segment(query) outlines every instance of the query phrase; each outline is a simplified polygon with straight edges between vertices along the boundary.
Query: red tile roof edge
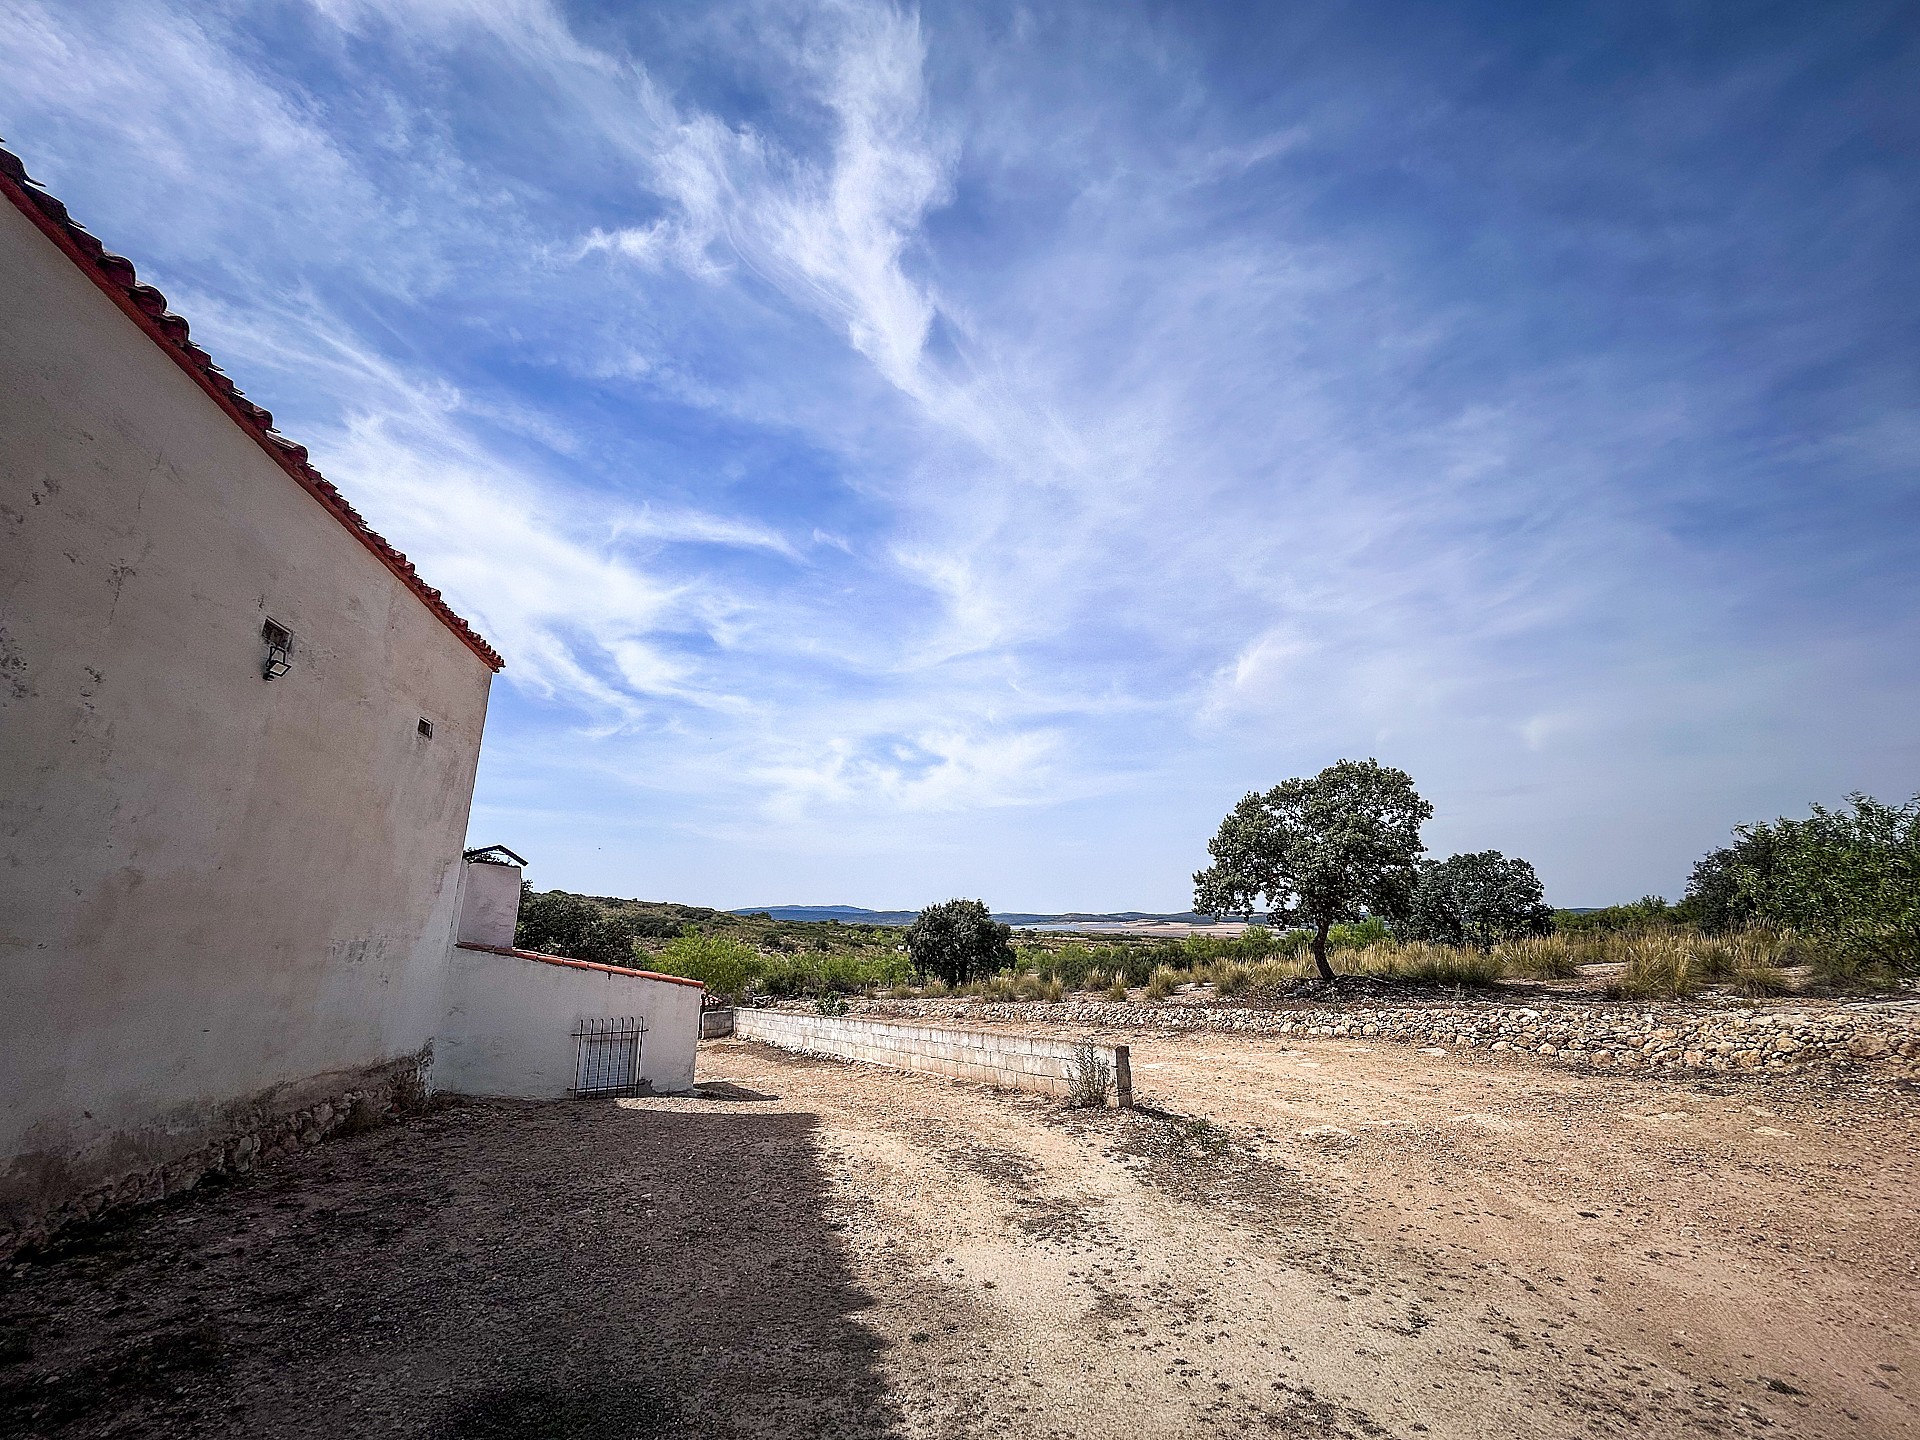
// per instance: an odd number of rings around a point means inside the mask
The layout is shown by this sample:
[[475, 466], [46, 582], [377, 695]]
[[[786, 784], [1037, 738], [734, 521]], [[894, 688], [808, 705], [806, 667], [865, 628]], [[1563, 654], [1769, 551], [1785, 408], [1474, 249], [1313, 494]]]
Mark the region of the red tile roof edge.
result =
[[187, 320], [168, 311], [165, 295], [153, 287], [139, 282], [131, 261], [107, 251], [99, 240], [71, 219], [64, 204], [34, 183], [17, 156], [0, 146], [0, 190], [32, 222], [218, 404], [281, 468], [323, 505], [494, 672], [504, 667], [503, 658], [469, 623], [450, 608], [439, 591], [425, 582], [407, 557], [374, 531], [324, 476], [308, 462], [306, 448], [274, 432], [272, 414], [248, 400], [204, 350], [190, 340]]
[[550, 955], [513, 948], [492, 946], [471, 942], [456, 942], [456, 948], [482, 952], [553, 965], [666, 982], [705, 990], [703, 983], [689, 978]]

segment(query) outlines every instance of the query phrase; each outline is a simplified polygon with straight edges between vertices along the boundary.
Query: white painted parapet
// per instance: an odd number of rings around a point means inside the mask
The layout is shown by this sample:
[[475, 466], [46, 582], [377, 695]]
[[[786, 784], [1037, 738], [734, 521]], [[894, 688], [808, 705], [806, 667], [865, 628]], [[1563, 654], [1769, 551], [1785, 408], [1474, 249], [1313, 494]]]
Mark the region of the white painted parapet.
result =
[[[1064, 1096], [1071, 1092], [1070, 1070], [1076, 1050], [1086, 1042], [912, 1023], [896, 1023], [862, 1018], [813, 1015], [776, 1010], [740, 1008], [735, 1015], [735, 1036], [795, 1051], [893, 1067], [996, 1086]], [[1114, 1046], [1096, 1045], [1095, 1050], [1119, 1075], [1125, 1071]]]
[[436, 1049], [435, 1075], [437, 1087], [464, 1094], [540, 1099], [569, 1097], [581, 1091], [583, 1029], [631, 1020], [638, 1033], [632, 1089], [657, 1094], [691, 1090], [704, 989], [697, 981], [525, 951], [460, 944], [453, 951], [447, 1010]]
[[456, 938], [458, 943], [503, 948], [514, 946], [525, 861], [501, 845], [466, 852], [463, 867], [460, 910]]

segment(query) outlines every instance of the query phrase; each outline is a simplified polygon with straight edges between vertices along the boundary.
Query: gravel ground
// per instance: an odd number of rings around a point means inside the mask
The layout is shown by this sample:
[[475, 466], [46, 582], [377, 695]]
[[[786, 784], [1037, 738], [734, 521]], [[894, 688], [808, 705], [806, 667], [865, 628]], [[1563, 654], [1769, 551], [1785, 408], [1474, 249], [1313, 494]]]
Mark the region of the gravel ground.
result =
[[54, 1436], [1026, 1436], [1687, 1436], [1920, 1436], [1914, 1297], [1920, 1293], [1920, 1104], [1901, 1086], [1778, 1078], [1719, 1083], [1571, 1074], [1515, 1059], [1362, 1043], [1134, 1033], [1137, 1113], [1069, 1111], [1051, 1101], [722, 1041], [702, 1045], [700, 1096], [550, 1105], [471, 1101], [289, 1158], [249, 1181], [180, 1197], [13, 1269], [0, 1293], [0, 1434]]

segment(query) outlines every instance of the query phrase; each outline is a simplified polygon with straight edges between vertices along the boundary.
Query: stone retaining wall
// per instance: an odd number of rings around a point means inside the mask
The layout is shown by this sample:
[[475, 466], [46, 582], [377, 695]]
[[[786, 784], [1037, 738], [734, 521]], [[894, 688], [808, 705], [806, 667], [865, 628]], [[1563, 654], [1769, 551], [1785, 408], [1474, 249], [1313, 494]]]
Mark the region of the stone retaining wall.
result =
[[873, 1000], [861, 1005], [861, 1013], [879, 1016], [1252, 1033], [1262, 1035], [1377, 1039], [1423, 1046], [1457, 1046], [1529, 1053], [1562, 1063], [1616, 1070], [1791, 1073], [1830, 1063], [1853, 1063], [1904, 1076], [1920, 1073], [1920, 1013], [1909, 1007], [1865, 1006], [1715, 1008], [1616, 1004], [1552, 1005], [1533, 1008], [1486, 1001], [1425, 1006], [1389, 1005], [1266, 1007], [1074, 1001], [1059, 1003], [946, 1000]]
[[[735, 1035], [792, 1050], [995, 1085], [1062, 1096], [1070, 1093], [1069, 1069], [1076, 1046], [1074, 1041], [863, 1018], [814, 1015], [779, 1010], [742, 1008], [735, 1012]], [[1117, 1069], [1111, 1046], [1096, 1046], [1103, 1058]]]
[[199, 1118], [175, 1131], [162, 1124], [137, 1137], [118, 1137], [109, 1154], [75, 1160], [25, 1157], [9, 1166], [4, 1197], [0, 1197], [0, 1259], [46, 1241], [67, 1226], [131, 1206], [149, 1203], [189, 1189], [211, 1174], [250, 1172], [264, 1161], [314, 1145], [342, 1131], [369, 1128], [424, 1105], [431, 1095], [432, 1045], [418, 1055], [352, 1073], [308, 1081], [221, 1107], [217, 1116]]

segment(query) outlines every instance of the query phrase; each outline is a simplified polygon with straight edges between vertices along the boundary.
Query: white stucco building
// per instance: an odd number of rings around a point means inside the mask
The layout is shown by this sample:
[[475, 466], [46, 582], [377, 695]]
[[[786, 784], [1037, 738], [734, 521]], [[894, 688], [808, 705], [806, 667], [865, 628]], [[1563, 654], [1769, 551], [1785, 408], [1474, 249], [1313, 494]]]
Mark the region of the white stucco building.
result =
[[459, 1093], [536, 1098], [685, 1091], [692, 1086], [704, 988], [696, 981], [639, 970], [529, 952], [514, 947], [523, 861], [502, 847], [468, 852], [460, 922], [445, 992], [446, 1012], [439, 1029], [435, 1071], [440, 1084]]
[[[324, 1130], [356, 1096], [403, 1080], [428, 1063], [450, 1011], [449, 985], [472, 997], [477, 977], [454, 966], [465, 829], [496, 654], [190, 341], [186, 324], [0, 151], [0, 939], [0, 1249], [54, 1220], [167, 1188], [287, 1135]], [[508, 954], [521, 989], [566, 971]]]

